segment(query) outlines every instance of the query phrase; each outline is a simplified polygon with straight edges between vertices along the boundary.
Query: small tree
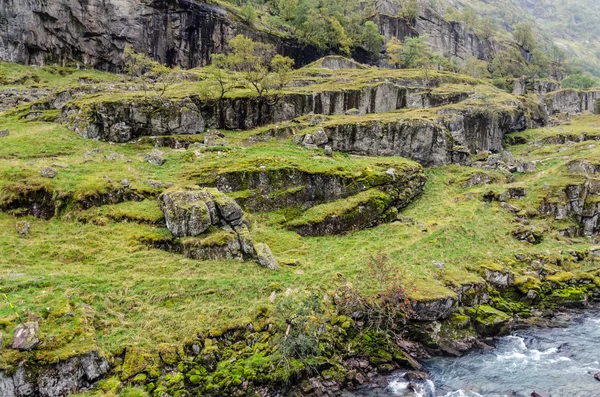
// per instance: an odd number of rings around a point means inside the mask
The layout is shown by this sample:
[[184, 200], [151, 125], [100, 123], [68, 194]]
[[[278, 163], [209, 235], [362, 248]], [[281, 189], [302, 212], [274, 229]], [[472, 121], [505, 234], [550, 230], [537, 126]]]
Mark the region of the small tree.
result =
[[411, 38], [407, 38], [402, 47], [402, 63], [405, 68], [420, 68], [429, 69], [431, 66], [433, 53], [428, 43], [426, 43], [422, 37], [415, 37]]
[[598, 85], [598, 80], [589, 73], [576, 73], [578, 74], [573, 74], [562, 80], [561, 84], [564, 88], [587, 89], [591, 88]]
[[237, 72], [241, 73], [244, 80], [254, 88], [259, 98], [262, 98], [268, 91], [270, 86], [269, 81], [271, 76], [269, 70], [269, 66], [274, 54], [274, 48], [272, 45], [256, 42], [242, 35], [238, 35], [228, 43], [232, 49], [232, 53], [226, 57], [228, 67]]
[[398, 5], [399, 6], [398, 17], [399, 17], [407, 21], [411, 21], [417, 17], [419, 13], [419, 7], [418, 0], [399, 0]]
[[479, 79], [486, 78], [491, 78], [491, 75], [489, 71], [489, 66], [487, 62], [479, 59], [475, 57], [469, 57], [465, 62], [463, 69], [463, 73], [475, 78]]
[[365, 48], [370, 52], [378, 56], [381, 53], [384, 42], [384, 36], [379, 33], [379, 27], [375, 23], [371, 21], [367, 21], [364, 25], [362, 36], [362, 42]]
[[153, 60], [144, 54], [136, 52], [131, 45], [127, 44], [123, 52], [124, 69], [125, 73], [131, 78], [137, 81], [143, 88], [145, 97], [150, 88], [154, 89], [157, 95], [163, 96], [171, 85], [184, 79], [184, 72], [178, 68], [172, 69]]
[[252, 4], [248, 3], [243, 7], [240, 9], [242, 16], [246, 22], [252, 26], [253, 26], [257, 23], [258, 18], [257, 14]]
[[151, 71], [154, 65], [154, 62], [144, 54], [136, 52], [131, 45], [127, 44], [125, 47], [123, 55], [123, 68], [125, 73], [131, 78], [137, 81], [142, 85], [145, 96], [147, 93], [148, 88], [147, 85], [147, 81], [145, 75]]
[[294, 60], [288, 57], [277, 54], [273, 58], [271, 62], [271, 68], [276, 77], [277, 85], [278, 89], [283, 89], [288, 82], [289, 82], [291, 78], [291, 74], [294, 64]]
[[329, 45], [334, 48], [337, 48], [339, 52], [347, 56], [350, 56], [352, 42], [339, 20], [335, 18], [331, 18], [330, 20], [329, 41]]
[[386, 45], [386, 53], [387, 61], [389, 65], [398, 68], [402, 65], [403, 61], [403, 51], [402, 42], [396, 37], [392, 37], [390, 41]]
[[389, 262], [389, 258], [383, 251], [370, 255], [367, 262], [363, 279], [368, 290], [376, 290], [375, 296], [363, 293], [346, 283], [339, 288], [335, 295], [335, 302], [340, 312], [353, 318], [359, 327], [392, 333], [402, 332], [402, 327], [412, 312], [412, 307], [410, 301], [402, 284], [402, 280], [399, 269]]
[[535, 34], [533, 29], [533, 25], [529, 22], [521, 22], [516, 25], [514, 29], [513, 36], [518, 45], [522, 47], [525, 51], [532, 51], [536, 45], [536, 41]]

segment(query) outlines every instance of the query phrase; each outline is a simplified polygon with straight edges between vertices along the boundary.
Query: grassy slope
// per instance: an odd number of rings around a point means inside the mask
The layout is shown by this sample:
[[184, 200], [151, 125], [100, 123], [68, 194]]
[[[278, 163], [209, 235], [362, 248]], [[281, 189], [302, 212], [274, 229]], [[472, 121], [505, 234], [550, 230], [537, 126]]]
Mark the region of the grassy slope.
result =
[[[369, 254], [381, 250], [386, 251], [415, 299], [428, 299], [454, 294], [448, 287], [478, 280], [481, 266], [512, 264], [516, 253], [556, 253], [567, 248], [589, 248], [589, 241], [584, 239], [567, 241], [550, 232], [540, 245], [534, 246], [518, 242], [509, 235], [515, 226], [513, 216], [498, 205], [480, 200], [481, 195], [491, 189], [500, 190], [504, 185], [464, 188], [460, 185], [474, 171], [468, 167], [450, 166], [425, 171], [429, 178], [424, 194], [403, 211], [403, 216], [415, 218], [415, 225], [397, 222], [343, 236], [304, 238], [281, 227], [282, 212], [250, 215], [254, 239], [268, 243], [278, 258], [299, 260], [300, 265], [271, 272], [251, 263], [195, 261], [147, 247], [140, 242], [140, 238], [168, 236], [168, 230], [152, 225], [159, 216], [155, 202], [127, 203], [81, 212], [71, 207], [58, 218], [48, 221], [26, 218], [32, 225], [32, 233], [26, 237], [16, 235], [14, 224], [22, 218], [0, 212], [0, 291], [8, 296], [0, 305], [0, 329], [10, 335], [15, 324], [15, 317], [7, 302], [13, 302], [21, 314], [31, 318], [46, 318], [41, 328], [48, 345], [38, 353], [41, 357], [53, 360], [96, 345], [108, 352], [115, 352], [124, 346], [135, 345], [150, 348], [158, 343], [175, 343], [183, 341], [196, 331], [219, 328], [248, 321], [260, 307], [270, 306], [269, 297], [273, 291], [332, 290], [341, 274], [366, 291], [374, 287], [363, 275]], [[319, 170], [341, 168], [348, 173], [375, 166], [383, 159], [347, 157], [337, 153], [331, 161], [290, 144], [274, 141], [247, 147], [242, 144], [250, 132], [226, 132], [233, 151], [200, 153], [200, 157], [185, 151], [165, 149], [167, 163], [160, 168], [141, 161], [138, 155], [152, 149], [148, 143], [116, 145], [83, 139], [59, 124], [21, 120], [14, 116], [0, 116], [0, 129], [9, 128], [12, 135], [2, 139], [0, 149], [0, 191], [15, 183], [44, 183], [63, 193], [78, 194], [97, 191], [108, 183], [127, 177], [134, 187], [145, 188], [147, 179], [178, 183], [192, 183], [199, 173], [267, 159]], [[513, 203], [522, 207], [536, 208], [545, 183], [565, 180], [564, 164], [570, 157], [593, 158], [600, 154], [597, 142], [586, 142], [561, 151], [556, 147], [544, 147], [533, 150], [527, 145], [515, 147], [515, 152], [542, 161], [536, 174], [516, 175], [516, 181], [529, 187], [527, 199]], [[589, 116], [577, 120], [570, 128], [598, 129], [599, 116]], [[43, 179], [38, 175], [41, 167], [57, 163], [63, 166], [54, 180]], [[565, 126], [550, 130], [527, 131], [521, 135], [534, 139], [561, 131]], [[88, 161], [82, 155], [94, 147], [102, 150]], [[124, 157], [109, 162], [103, 157], [114, 151]], [[551, 221], [537, 218], [534, 223], [550, 229]], [[124, 212], [127, 219], [139, 219], [142, 223], [117, 221]], [[443, 271], [435, 268], [432, 261], [442, 261], [447, 265]], [[13, 360], [15, 353], [7, 350], [1, 360]], [[83, 305], [90, 305], [95, 316], [88, 318]], [[85, 224], [77, 221], [81, 216], [91, 221]]]

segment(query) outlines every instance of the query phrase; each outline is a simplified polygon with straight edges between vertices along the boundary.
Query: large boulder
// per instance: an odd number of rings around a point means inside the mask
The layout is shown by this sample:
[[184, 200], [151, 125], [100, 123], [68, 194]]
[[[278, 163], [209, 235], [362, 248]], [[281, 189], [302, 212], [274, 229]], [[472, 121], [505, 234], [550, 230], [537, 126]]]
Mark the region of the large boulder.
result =
[[172, 188], [164, 192], [159, 198], [159, 203], [165, 217], [167, 227], [175, 237], [198, 236], [204, 233], [212, 226], [239, 226], [243, 221], [243, 211], [235, 201], [216, 189], [210, 188], [186, 187], [182, 188]]

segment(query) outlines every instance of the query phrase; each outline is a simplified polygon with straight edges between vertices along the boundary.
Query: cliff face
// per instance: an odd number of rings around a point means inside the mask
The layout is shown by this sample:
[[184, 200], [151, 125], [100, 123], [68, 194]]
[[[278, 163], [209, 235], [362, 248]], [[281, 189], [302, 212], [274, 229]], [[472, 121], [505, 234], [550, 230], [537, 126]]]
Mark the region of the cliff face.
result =
[[386, 13], [378, 16], [378, 23], [387, 43], [393, 36], [403, 40], [407, 37], [425, 36], [434, 51], [449, 57], [457, 57], [463, 60], [473, 56], [479, 59], [489, 61], [495, 49], [495, 43], [487, 41], [477, 36], [472, 30], [462, 23], [446, 21], [440, 14], [428, 7], [422, 7], [418, 15], [413, 21], [409, 22], [401, 18], [395, 17], [397, 11], [392, 8], [388, 9]]
[[224, 9], [193, 0], [63, 0], [50, 1], [29, 0], [0, 0], [0, 60], [28, 64], [58, 63], [73, 60], [106, 70], [118, 69], [123, 49], [128, 42], [137, 50], [147, 54], [163, 63], [188, 68], [208, 64], [212, 53], [225, 51], [228, 40], [239, 34], [243, 34], [256, 40], [275, 44], [279, 52], [294, 57], [300, 66], [318, 58], [320, 54], [303, 48], [295, 42], [251, 29], [246, 25], [232, 19]]

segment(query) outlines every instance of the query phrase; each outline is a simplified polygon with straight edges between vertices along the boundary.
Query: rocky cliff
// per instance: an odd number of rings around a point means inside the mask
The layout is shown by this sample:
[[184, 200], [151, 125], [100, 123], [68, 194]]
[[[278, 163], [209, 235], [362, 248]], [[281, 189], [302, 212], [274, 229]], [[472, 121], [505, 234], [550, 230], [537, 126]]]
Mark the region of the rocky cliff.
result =
[[497, 48], [498, 44], [478, 37], [473, 30], [467, 27], [464, 23], [447, 21], [436, 11], [428, 7], [422, 7], [414, 20], [410, 21], [397, 17], [398, 11], [394, 6], [390, 6], [376, 18], [387, 43], [393, 36], [403, 40], [408, 37], [424, 36], [434, 51], [448, 57], [457, 57], [463, 60], [473, 56], [479, 59], [489, 61]]
[[79, 62], [106, 70], [118, 69], [123, 49], [129, 43], [138, 51], [145, 53], [167, 65], [177, 65], [187, 68], [204, 65], [210, 62], [211, 53], [225, 51], [228, 40], [240, 33], [258, 40], [275, 44], [279, 52], [294, 57], [299, 65], [315, 60], [320, 55], [313, 49], [305, 49], [296, 42], [255, 30], [242, 23], [224, 9], [204, 2], [192, 0], [88, 0], [84, 1], [68, 0], [47, 1], [27, 0], [0, 0], [0, 60], [35, 65], [50, 63]]

